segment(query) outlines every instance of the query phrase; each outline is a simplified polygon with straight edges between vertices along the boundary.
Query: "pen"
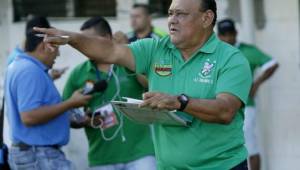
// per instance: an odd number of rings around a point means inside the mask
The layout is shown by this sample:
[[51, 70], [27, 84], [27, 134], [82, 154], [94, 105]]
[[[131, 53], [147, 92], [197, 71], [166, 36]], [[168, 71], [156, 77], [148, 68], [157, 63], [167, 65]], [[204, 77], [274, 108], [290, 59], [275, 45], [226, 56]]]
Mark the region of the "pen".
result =
[[[70, 37], [66, 35], [61, 35], [59, 36], [47, 36], [50, 37], [58, 37], [67, 39]], [[43, 38], [47, 35], [45, 34], [35, 34], [35, 36]]]

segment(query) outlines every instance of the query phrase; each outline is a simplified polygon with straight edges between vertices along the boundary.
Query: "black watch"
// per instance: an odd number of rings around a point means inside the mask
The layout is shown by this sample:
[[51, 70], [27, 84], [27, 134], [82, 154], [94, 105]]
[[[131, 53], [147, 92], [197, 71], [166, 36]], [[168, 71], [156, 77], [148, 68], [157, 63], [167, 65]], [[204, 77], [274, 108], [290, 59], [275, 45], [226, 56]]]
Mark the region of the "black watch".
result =
[[182, 94], [177, 97], [177, 98], [180, 103], [181, 104], [179, 109], [177, 110], [179, 111], [183, 111], [186, 107], [189, 101], [189, 97], [187, 95], [183, 94]]

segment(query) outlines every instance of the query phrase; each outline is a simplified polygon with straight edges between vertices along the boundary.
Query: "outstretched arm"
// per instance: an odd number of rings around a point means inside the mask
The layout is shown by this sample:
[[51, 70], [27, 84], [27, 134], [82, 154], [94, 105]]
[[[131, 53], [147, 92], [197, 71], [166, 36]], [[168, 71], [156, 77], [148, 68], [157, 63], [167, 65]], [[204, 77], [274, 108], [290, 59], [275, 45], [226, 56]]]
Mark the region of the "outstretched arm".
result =
[[81, 52], [86, 56], [92, 60], [99, 62], [111, 64], [116, 64], [124, 66], [133, 71], [135, 71], [135, 64], [133, 56], [130, 49], [125, 45], [118, 44], [110, 40], [104, 38], [85, 35], [78, 33], [60, 30], [53, 28], [39, 28], [35, 27], [34, 30], [38, 32], [46, 34], [43, 41], [49, 43], [49, 49], [51, 46], [68, 44]]
[[256, 94], [261, 84], [270, 78], [278, 68], [279, 66], [280, 65], [276, 62], [273, 62], [272, 65], [263, 70], [262, 74], [259, 75], [254, 81], [251, 88], [250, 93], [250, 97], [255, 97]]

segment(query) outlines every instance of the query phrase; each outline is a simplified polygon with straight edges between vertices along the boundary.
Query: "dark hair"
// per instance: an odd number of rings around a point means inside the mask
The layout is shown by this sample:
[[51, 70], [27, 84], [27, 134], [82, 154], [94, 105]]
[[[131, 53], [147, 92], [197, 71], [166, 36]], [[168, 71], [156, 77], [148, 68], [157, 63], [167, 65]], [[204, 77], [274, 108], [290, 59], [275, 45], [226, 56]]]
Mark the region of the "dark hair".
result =
[[141, 3], [136, 3], [131, 7], [134, 9], [138, 8], [142, 8], [144, 11], [146, 15], [150, 15], [151, 14], [149, 5]]
[[213, 27], [216, 23], [217, 17], [217, 8], [216, 1], [214, 0], [201, 0], [201, 3], [200, 1], [201, 5], [200, 10], [203, 11], [212, 10], [212, 11], [214, 14], [214, 18], [212, 23]]
[[28, 20], [27, 22], [25, 32], [26, 37], [24, 50], [28, 52], [30, 52], [34, 51], [37, 47], [43, 40], [43, 38], [35, 36], [36, 32], [33, 29], [33, 27], [37, 27], [50, 28], [50, 25], [46, 17], [39, 16], [35, 16]]
[[94, 28], [97, 34], [101, 35], [99, 36], [103, 36], [110, 35], [108, 36], [112, 37], [112, 30], [107, 20], [104, 18], [100, 16], [96, 16], [98, 17], [93, 17], [84, 22], [80, 29], [82, 31], [87, 29]]

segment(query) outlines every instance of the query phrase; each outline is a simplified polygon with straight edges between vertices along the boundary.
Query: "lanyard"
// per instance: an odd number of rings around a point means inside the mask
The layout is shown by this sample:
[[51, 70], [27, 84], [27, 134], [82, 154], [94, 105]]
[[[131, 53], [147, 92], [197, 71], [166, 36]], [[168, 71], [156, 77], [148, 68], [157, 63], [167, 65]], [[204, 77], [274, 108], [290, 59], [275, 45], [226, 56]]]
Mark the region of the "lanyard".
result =
[[[96, 72], [96, 76], [98, 80], [98, 81], [105, 80], [107, 83], [108, 84], [113, 75], [114, 64], [113, 66], [113, 64], [111, 65], [108, 73], [107, 72], [107, 76], [106, 79], [102, 79], [101, 77], [101, 73], [97, 66], [95, 62], [93, 62], [93, 66], [94, 66]], [[101, 94], [100, 96], [103, 96], [105, 93], [105, 89]], [[104, 97], [103, 101], [106, 101]]]
[[[108, 83], [111, 78], [113, 73], [113, 71], [114, 65], [112, 64], [110, 67], [109, 71], [106, 78], [106, 80]], [[102, 80], [100, 72], [96, 64], [94, 62], [95, 71], [96, 69], [96, 74], [98, 81]]]

